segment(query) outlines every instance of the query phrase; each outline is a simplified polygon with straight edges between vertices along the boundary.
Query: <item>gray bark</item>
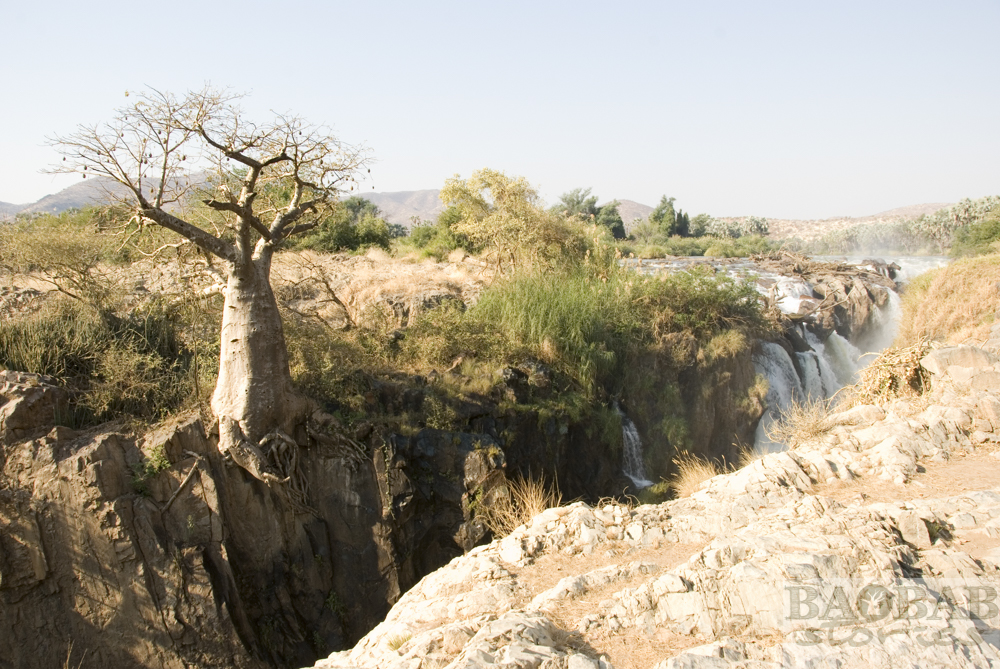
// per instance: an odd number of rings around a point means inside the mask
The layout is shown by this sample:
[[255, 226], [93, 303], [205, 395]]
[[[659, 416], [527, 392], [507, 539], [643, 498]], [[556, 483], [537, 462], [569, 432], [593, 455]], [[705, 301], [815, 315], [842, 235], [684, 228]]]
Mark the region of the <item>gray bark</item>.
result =
[[[271, 257], [270, 246], [264, 246], [249, 263], [231, 266], [229, 270], [221, 332], [220, 371], [211, 406], [220, 423], [220, 448], [227, 449], [242, 438], [257, 444], [267, 434], [277, 428], [293, 434], [296, 422], [300, 421], [306, 409], [306, 401], [294, 391], [290, 375], [287, 352], [279, 310], [269, 280]], [[222, 425], [228, 420], [238, 425], [239, 432]]]

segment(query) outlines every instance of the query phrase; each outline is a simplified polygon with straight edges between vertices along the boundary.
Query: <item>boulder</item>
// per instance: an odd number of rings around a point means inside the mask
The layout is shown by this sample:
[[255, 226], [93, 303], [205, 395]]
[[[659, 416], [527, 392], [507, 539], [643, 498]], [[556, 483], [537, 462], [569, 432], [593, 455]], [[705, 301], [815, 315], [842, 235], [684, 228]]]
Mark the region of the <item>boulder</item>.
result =
[[11, 444], [45, 432], [55, 423], [70, 418], [69, 396], [67, 392], [59, 386], [54, 378], [42, 375], [5, 370], [0, 370], [0, 443]]
[[921, 366], [936, 376], [944, 376], [952, 366], [974, 368], [991, 367], [999, 361], [996, 356], [980, 348], [966, 345], [943, 348], [932, 351], [921, 360]]

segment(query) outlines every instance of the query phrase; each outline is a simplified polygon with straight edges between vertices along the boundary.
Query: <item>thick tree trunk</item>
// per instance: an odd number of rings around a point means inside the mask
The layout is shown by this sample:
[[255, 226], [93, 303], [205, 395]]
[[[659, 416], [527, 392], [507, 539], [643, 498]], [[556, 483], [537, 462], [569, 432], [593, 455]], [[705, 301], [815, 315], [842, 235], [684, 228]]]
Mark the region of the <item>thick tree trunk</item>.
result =
[[267, 434], [279, 429], [294, 435], [294, 425], [304, 417], [305, 400], [293, 390], [290, 376], [287, 352], [280, 315], [269, 279], [271, 254], [266, 251], [242, 267], [230, 267], [221, 330], [220, 371], [211, 404], [213, 411], [220, 422], [220, 448], [226, 450], [243, 437], [254, 446]]

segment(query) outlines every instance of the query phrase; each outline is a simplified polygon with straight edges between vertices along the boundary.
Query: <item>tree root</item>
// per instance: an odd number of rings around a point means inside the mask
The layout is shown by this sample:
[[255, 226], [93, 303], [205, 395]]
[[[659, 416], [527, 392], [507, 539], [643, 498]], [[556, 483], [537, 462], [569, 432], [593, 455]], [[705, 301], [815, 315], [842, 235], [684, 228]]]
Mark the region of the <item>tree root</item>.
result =
[[219, 420], [220, 435], [219, 450], [253, 477], [267, 484], [269, 488], [281, 494], [297, 511], [318, 516], [318, 512], [307, 504], [308, 484], [298, 466], [298, 454], [299, 446], [297, 442], [279, 428], [265, 436], [258, 445], [248, 440], [237, 422], [228, 417], [222, 416]]

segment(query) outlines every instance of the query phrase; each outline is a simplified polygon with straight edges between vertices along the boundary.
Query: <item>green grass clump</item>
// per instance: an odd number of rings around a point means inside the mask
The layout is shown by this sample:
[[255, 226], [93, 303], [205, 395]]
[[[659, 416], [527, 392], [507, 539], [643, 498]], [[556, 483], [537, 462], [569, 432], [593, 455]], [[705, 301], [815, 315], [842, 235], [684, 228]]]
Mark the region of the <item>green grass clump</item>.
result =
[[412, 361], [431, 365], [445, 362], [472, 351], [482, 360], [507, 365], [529, 358], [544, 362], [590, 395], [600, 386], [613, 393], [630, 361], [641, 352], [660, 343], [669, 334], [684, 332], [706, 342], [727, 330], [758, 331], [767, 328], [753, 286], [701, 269], [654, 277], [644, 277], [617, 267], [587, 265], [553, 272], [528, 271], [517, 274], [485, 290], [478, 303], [464, 312], [454, 307], [431, 311], [406, 332], [404, 351]]

